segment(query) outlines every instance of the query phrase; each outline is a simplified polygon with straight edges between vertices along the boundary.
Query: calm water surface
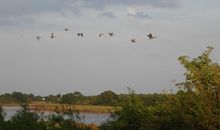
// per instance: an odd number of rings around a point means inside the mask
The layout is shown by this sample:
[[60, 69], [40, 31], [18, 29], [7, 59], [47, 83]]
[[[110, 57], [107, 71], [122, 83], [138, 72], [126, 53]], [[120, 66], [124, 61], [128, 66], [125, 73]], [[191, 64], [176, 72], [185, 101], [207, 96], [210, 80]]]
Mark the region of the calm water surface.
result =
[[[80, 113], [80, 116], [84, 117], [84, 123], [88, 124], [93, 123], [98, 124], [98, 125], [105, 121], [109, 118], [110, 114], [105, 113], [107, 114], [100, 113], [102, 114], [98, 113]], [[8, 120], [20, 109], [22, 108], [17, 106], [12, 106], [8, 107], [4, 106], [3, 108], [6, 114], [6, 115], [5, 119]], [[45, 115], [49, 115], [53, 113], [50, 112], [45, 112]]]

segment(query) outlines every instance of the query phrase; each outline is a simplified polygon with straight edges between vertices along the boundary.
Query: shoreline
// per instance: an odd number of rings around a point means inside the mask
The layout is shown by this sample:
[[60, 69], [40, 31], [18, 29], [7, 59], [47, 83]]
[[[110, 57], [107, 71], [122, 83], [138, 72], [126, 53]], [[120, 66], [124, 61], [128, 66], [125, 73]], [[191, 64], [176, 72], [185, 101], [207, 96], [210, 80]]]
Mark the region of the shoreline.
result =
[[[113, 112], [118, 109], [120, 109], [119, 107], [107, 106], [88, 105], [73, 105], [74, 109], [80, 113], [84, 113], [97, 114], [109, 114]], [[44, 112], [53, 112], [57, 110], [62, 110], [63, 107], [64, 109], [69, 105], [65, 104], [58, 104], [54, 103], [38, 102], [32, 102], [27, 104], [30, 110]], [[23, 104], [13, 103], [0, 103], [0, 106], [5, 107], [19, 107]]]

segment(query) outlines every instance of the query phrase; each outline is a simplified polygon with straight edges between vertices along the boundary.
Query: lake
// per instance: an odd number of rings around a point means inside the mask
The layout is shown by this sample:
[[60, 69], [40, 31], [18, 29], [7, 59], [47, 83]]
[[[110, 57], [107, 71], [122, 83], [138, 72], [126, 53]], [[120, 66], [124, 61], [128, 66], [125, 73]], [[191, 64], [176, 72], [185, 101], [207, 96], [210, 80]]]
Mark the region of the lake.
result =
[[[83, 122], [87, 124], [94, 123], [98, 125], [105, 121], [109, 118], [110, 114], [106, 113], [80, 113], [80, 116], [83, 117], [84, 117], [84, 121]], [[3, 108], [6, 114], [6, 115], [5, 119], [8, 120], [20, 109], [21, 109], [21, 107], [15, 106], [4, 106]], [[44, 112], [45, 115], [49, 115], [53, 113], [51, 112]]]

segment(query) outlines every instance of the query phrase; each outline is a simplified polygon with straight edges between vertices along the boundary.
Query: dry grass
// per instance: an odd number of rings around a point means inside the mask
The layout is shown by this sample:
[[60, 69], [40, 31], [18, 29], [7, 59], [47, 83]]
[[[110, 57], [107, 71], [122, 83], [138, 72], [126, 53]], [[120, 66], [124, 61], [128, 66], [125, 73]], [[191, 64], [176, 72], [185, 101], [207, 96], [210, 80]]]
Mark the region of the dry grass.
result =
[[[74, 107], [77, 111], [81, 112], [90, 113], [109, 113], [113, 112], [117, 109], [121, 109], [119, 107], [105, 106], [89, 105], [74, 105]], [[58, 109], [59, 110], [63, 108], [68, 107], [68, 105], [59, 104], [47, 102], [34, 101], [30, 103], [29, 104], [29, 108], [33, 110], [40, 111], [54, 111]], [[17, 106], [20, 104], [2, 104], [2, 106]]]

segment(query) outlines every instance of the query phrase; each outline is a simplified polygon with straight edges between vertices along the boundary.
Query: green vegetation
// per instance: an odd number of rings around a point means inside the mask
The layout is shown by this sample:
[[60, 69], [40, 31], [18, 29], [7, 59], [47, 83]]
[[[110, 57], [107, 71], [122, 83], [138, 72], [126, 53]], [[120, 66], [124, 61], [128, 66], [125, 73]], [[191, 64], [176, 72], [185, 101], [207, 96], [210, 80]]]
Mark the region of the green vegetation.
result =
[[95, 102], [95, 104], [104, 105], [111, 105], [111, 106], [116, 104], [117, 102], [117, 98], [118, 98], [117, 94], [116, 94], [113, 92], [109, 90], [110, 91], [106, 91], [97, 96], [97, 98]]
[[216, 63], [212, 63], [210, 58], [210, 54], [213, 48], [209, 47], [207, 51], [206, 51], [200, 56], [191, 60], [186, 56], [183, 56], [179, 58], [180, 63], [185, 67], [186, 71], [185, 75], [186, 77], [186, 82], [175, 84], [179, 87], [179, 91], [175, 94], [166, 94], [166, 100], [154, 106], [146, 106], [134, 93], [130, 93], [130, 98], [127, 104], [123, 106], [121, 110], [113, 113], [111, 119], [100, 126], [100, 130], [219, 130], [220, 128], [220, 66]]
[[[208, 49], [200, 56], [196, 58], [190, 59], [186, 56], [179, 57], [179, 60], [186, 70], [185, 75], [186, 78], [184, 82], [175, 84], [179, 88], [176, 94], [171, 93], [167, 94], [150, 94], [146, 95], [142, 94], [136, 94], [133, 90], [129, 89], [129, 95], [123, 94], [118, 95], [111, 91], [106, 91], [97, 96], [90, 96], [88, 97], [84, 96], [79, 92], [71, 93], [61, 96], [55, 96], [59, 98], [46, 98], [46, 101], [50, 100], [51, 101], [55, 100], [60, 103], [69, 104], [55, 114], [49, 117], [48, 120], [39, 117], [39, 115], [28, 111], [25, 107], [15, 115], [8, 121], [4, 121], [4, 112], [0, 108], [0, 130], [24, 130], [28, 129], [39, 130], [87, 130], [91, 129], [98, 130], [96, 129], [105, 130], [220, 130], [220, 67], [217, 63], [213, 63], [210, 58], [210, 54], [214, 48], [208, 47]], [[74, 103], [79, 104], [95, 104], [121, 106], [121, 109], [116, 109], [108, 120], [100, 125], [99, 128], [95, 127], [91, 127], [81, 123], [77, 111], [70, 105]], [[32, 98], [33, 100], [37, 99], [33, 96], [27, 95], [23, 97], [15, 98], [17, 101], [24, 102], [28, 102]], [[28, 97], [27, 100], [23, 100], [24, 97]], [[15, 92], [14, 96], [19, 94]], [[10, 99], [12, 96], [7, 95]], [[1, 95], [5, 98], [5, 95]]]
[[[44, 102], [48, 104], [50, 103], [57, 104], [68, 104], [83, 105], [87, 105], [92, 106], [90, 105], [105, 106], [120, 106], [124, 104], [130, 96], [127, 94], [119, 94], [119, 95], [109, 90], [105, 91], [100, 94], [96, 96], [85, 96], [79, 92], [77, 91], [72, 93], [68, 93], [63, 95], [60, 94], [56, 95], [51, 95], [43, 97], [38, 95], [39, 96], [35, 96], [32, 94], [26, 94], [19, 92], [14, 92], [11, 94], [8, 93], [0, 95], [0, 104], [5, 105], [16, 104], [14, 105], [24, 104], [22, 103]], [[138, 94], [137, 96], [143, 100], [145, 105], [154, 105], [164, 101], [165, 99], [165, 95], [163, 94]], [[40, 104], [35, 104], [38, 105]]]
[[0, 103], [26, 103], [32, 100], [34, 100], [34, 95], [32, 94], [26, 94], [19, 92], [13, 92], [12, 94], [8, 94], [8, 93], [5, 94], [0, 96]]
[[80, 92], [77, 91], [73, 93], [70, 93], [63, 95], [61, 99], [61, 103], [70, 104], [78, 104], [83, 101], [84, 97]]
[[144, 129], [147, 122], [148, 117], [147, 113], [146, 108], [141, 100], [135, 95], [134, 91], [132, 91], [130, 90], [129, 98], [126, 104], [122, 106], [122, 109], [112, 114], [110, 120], [105, 123], [103, 123], [100, 127], [101, 130], [141, 130], [142, 128]]
[[63, 107], [62, 111], [56, 111], [56, 113], [48, 116], [41, 115], [36, 112], [31, 112], [26, 105], [24, 105], [21, 110], [17, 111], [17, 112], [10, 120], [6, 121], [4, 119], [4, 115], [2, 109], [0, 109], [0, 130], [97, 130], [97, 127], [94, 125], [85, 125], [85, 124], [81, 122], [81, 119], [78, 112], [70, 105]]

